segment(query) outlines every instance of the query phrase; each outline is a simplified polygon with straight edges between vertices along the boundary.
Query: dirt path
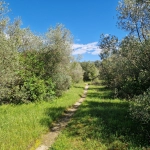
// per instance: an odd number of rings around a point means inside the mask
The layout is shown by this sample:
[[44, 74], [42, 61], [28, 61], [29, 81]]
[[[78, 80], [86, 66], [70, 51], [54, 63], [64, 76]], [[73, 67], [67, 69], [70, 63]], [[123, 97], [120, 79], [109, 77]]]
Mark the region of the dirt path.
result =
[[74, 104], [71, 108], [67, 109], [60, 119], [55, 123], [53, 125], [53, 127], [52, 127], [50, 132], [43, 136], [42, 140], [42, 144], [37, 148], [35, 149], [38, 150], [48, 150], [55, 141], [56, 138], [59, 134], [65, 127], [68, 123], [72, 116], [76, 111], [81, 104], [84, 100], [85, 99], [88, 88], [88, 84], [86, 84], [82, 97]]

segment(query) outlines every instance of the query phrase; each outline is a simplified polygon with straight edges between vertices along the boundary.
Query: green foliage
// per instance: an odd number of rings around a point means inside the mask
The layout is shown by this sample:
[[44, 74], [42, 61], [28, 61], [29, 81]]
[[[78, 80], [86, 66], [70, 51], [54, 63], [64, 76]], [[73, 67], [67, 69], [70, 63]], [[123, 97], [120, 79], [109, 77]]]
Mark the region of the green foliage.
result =
[[83, 76], [84, 72], [80, 64], [81, 63], [76, 62], [72, 62], [71, 64], [70, 71], [70, 75], [74, 83], [80, 83], [78, 82], [83, 81]]
[[70, 88], [72, 81], [71, 77], [65, 74], [61, 73], [57, 73], [53, 78], [53, 82], [55, 83], [56, 88], [56, 92], [57, 96], [61, 96], [63, 93], [65, 91]]
[[149, 38], [150, 20], [149, 2], [146, 0], [124, 0], [120, 1], [117, 8], [118, 12], [118, 26], [122, 29], [129, 32], [130, 34], [135, 36], [138, 37], [138, 38], [141, 43], [143, 40], [145, 41]]
[[3, 100], [5, 101], [9, 99], [8, 95], [10, 95], [11, 91], [10, 92], [12, 86], [16, 84], [15, 83], [18, 79], [17, 73], [19, 69], [19, 63], [18, 54], [14, 46], [13, 47], [13, 43], [7, 39], [4, 33], [0, 33], [0, 65], [0, 104]]
[[86, 81], [90, 81], [94, 79], [98, 76], [98, 70], [95, 65], [94, 62], [87, 61], [89, 62], [82, 62], [80, 63], [84, 72], [83, 80]]
[[94, 63], [97, 69], [99, 69], [101, 64], [101, 61], [100, 60], [96, 60], [95, 62], [94, 60]]
[[43, 100], [45, 99], [46, 101], [47, 97], [49, 100], [54, 94], [54, 90], [53, 92], [54, 87], [53, 83], [50, 80], [45, 82], [44, 80], [36, 78], [37, 77], [33, 77], [28, 79], [24, 82], [24, 84], [22, 88], [25, 89], [26, 95], [26, 100], [32, 101], [32, 102], [34, 101]]
[[148, 89], [147, 90], [147, 91], [142, 94], [138, 96], [135, 96], [132, 101], [133, 101], [130, 106], [130, 110], [131, 114], [133, 117], [134, 118], [140, 120], [145, 123], [146, 123], [150, 122], [150, 88]]
[[98, 84], [96, 85], [90, 85], [88, 91], [86, 99], [83, 103], [79, 108], [67, 126], [62, 132], [50, 149], [51, 150], [73, 150], [71, 149], [78, 150], [80, 149], [85, 150], [126, 150], [128, 149], [133, 150], [137, 150], [146, 149], [150, 148], [149, 141], [149, 135], [150, 127], [148, 123], [148, 125], [144, 125], [140, 122], [131, 118], [129, 112], [129, 102], [124, 100], [117, 99], [113, 99], [111, 95], [113, 93], [105, 87]]
[[70, 70], [71, 63], [72, 47], [72, 36], [69, 31], [63, 25], [59, 24], [55, 27], [49, 29], [45, 36], [38, 36], [31, 32], [29, 28], [21, 29], [21, 20], [17, 19], [11, 24], [5, 16], [5, 12], [7, 12], [7, 7], [3, 0], [0, 4], [0, 103], [16, 103], [31, 102], [46, 99], [44, 100], [51, 99], [55, 95], [59, 96], [71, 86], [72, 82]]
[[100, 37], [100, 47], [102, 50], [102, 51], [99, 56], [100, 56], [101, 59], [106, 59], [115, 53], [116, 53], [118, 44], [118, 38], [116, 36], [110, 35], [104, 35], [103, 33]]
[[5, 150], [9, 149], [11, 150], [15, 150], [36, 149], [41, 143], [41, 136], [46, 133], [49, 132], [49, 128], [52, 126], [52, 122], [57, 120], [67, 108], [71, 106], [79, 99], [81, 94], [82, 94], [84, 86], [84, 84], [76, 84], [75, 87], [70, 88], [70, 90], [68, 91], [61, 97], [49, 102], [43, 101], [39, 101], [35, 103], [31, 103], [19, 105], [1, 105], [0, 108], [0, 137], [1, 135], [0, 142], [0, 149]]
[[[150, 40], [149, 36], [150, 31], [149, 29], [150, 17], [149, 4], [145, 1], [128, 0], [124, 0], [119, 2], [117, 9], [118, 11], [118, 24], [120, 28], [129, 32], [129, 35], [125, 37], [120, 43], [115, 36], [107, 35], [102, 35], [100, 39], [100, 45], [99, 45], [102, 50], [100, 56], [102, 60], [100, 70], [100, 77], [104, 80], [106, 85], [112, 89], [117, 96], [130, 99], [134, 101], [134, 105], [131, 106], [131, 113], [134, 118], [138, 118], [143, 121], [147, 122], [147, 118], [144, 116], [147, 116], [147, 112], [145, 111], [144, 106], [149, 105], [145, 100], [145, 94], [142, 96], [143, 93], [149, 88], [150, 84], [150, 66], [149, 68], [150, 60]], [[139, 107], [139, 114], [142, 117], [138, 117], [138, 107], [135, 105], [144, 105]], [[141, 95], [137, 98], [136, 95]]]
[[126, 37], [120, 44], [120, 46], [116, 54], [111, 55], [110, 57], [102, 61], [101, 68], [101, 76], [105, 81], [107, 85], [108, 86], [114, 89], [114, 92], [116, 89], [116, 94], [122, 97], [131, 98], [135, 95], [137, 95], [143, 93], [149, 86], [150, 81], [148, 76], [150, 72], [148, 65], [149, 61], [148, 57], [149, 57], [150, 54], [148, 50], [149, 45], [149, 41], [143, 42], [142, 46], [139, 42], [137, 38], [131, 37]]
[[72, 46], [71, 48], [72, 42], [72, 37], [69, 31], [63, 25], [59, 24], [55, 27], [57, 28], [50, 28], [46, 35], [46, 45], [44, 51], [42, 52], [44, 57], [43, 61], [44, 61], [45, 76], [47, 76], [51, 77], [53, 82], [55, 83], [55, 87], [56, 95], [58, 96], [62, 95], [63, 91], [67, 90], [71, 85], [70, 68], [70, 63], [72, 56]]

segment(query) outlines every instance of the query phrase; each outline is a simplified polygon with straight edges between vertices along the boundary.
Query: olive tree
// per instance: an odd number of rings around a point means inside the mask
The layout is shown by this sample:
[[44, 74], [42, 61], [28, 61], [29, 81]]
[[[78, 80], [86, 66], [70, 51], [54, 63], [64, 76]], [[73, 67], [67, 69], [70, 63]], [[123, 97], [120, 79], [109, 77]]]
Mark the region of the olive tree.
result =
[[70, 75], [72, 79], [72, 81], [75, 83], [79, 83], [77, 82], [83, 81], [83, 76], [84, 72], [79, 62], [75, 62], [75, 61], [71, 63], [70, 69], [69, 73], [70, 71]]
[[[13, 85], [15, 84], [18, 79], [17, 73], [19, 70], [19, 60], [18, 53], [16, 47], [9, 37], [6, 33], [5, 31], [7, 30], [7, 25], [4, 26], [3, 21], [5, 20], [2, 20], [2, 23], [0, 20], [0, 24], [1, 22], [3, 26], [3, 30], [1, 30], [0, 35], [0, 100], [2, 103], [2, 99], [9, 99], [12, 91], [10, 90]], [[4, 28], [5, 26], [5, 30]]]
[[150, 3], [148, 1], [144, 0], [140, 1], [141, 0], [122, 0], [121, 2], [120, 0], [118, 7], [117, 6], [118, 14], [118, 26], [122, 29], [127, 31], [131, 34], [138, 37], [140, 42], [149, 38], [150, 32]]
[[52, 79], [56, 86], [56, 91], [58, 95], [61, 95], [62, 91], [67, 89], [70, 87], [71, 83], [71, 77], [69, 74], [70, 63], [72, 58], [72, 36], [69, 30], [66, 29], [63, 25], [59, 24], [54, 28], [50, 28], [46, 34], [45, 43], [45, 48], [43, 52], [45, 64], [45, 71], [46, 69], [45, 75], [48, 76], [52, 77]]
[[94, 63], [95, 62], [91, 62], [89, 61], [87, 62], [82, 62], [80, 63], [84, 72], [83, 76], [83, 80], [85, 81], [89, 81], [94, 80], [97, 76], [98, 78], [99, 72]]
[[130, 112], [133, 118], [139, 119], [147, 124], [150, 120], [149, 119], [150, 114], [149, 107], [150, 109], [149, 100], [150, 73], [150, 66], [149, 68], [150, 60], [150, 40], [149, 36], [150, 28], [150, 5], [149, 1], [145, 0], [121, 0], [117, 8], [118, 12], [118, 25], [122, 30], [128, 31], [129, 35], [125, 37], [122, 41], [118, 42], [118, 39], [114, 36], [102, 35], [100, 39], [100, 43], [99, 45], [102, 50], [100, 54], [101, 62], [100, 72], [101, 78], [105, 80], [106, 85], [113, 89], [115, 91], [116, 95], [125, 98], [129, 98], [132, 102], [130, 106]]

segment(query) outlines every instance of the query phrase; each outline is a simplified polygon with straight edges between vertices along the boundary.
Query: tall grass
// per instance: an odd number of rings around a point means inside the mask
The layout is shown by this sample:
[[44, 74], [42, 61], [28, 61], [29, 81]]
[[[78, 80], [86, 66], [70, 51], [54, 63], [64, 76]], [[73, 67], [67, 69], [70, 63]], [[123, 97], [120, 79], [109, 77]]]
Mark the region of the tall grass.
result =
[[117, 99], [113, 99], [111, 92], [106, 87], [100, 86], [90, 85], [87, 96], [86, 101], [80, 106], [78, 111], [75, 114], [65, 130], [60, 135], [50, 150], [145, 150], [150, 148], [150, 137], [148, 133], [150, 130], [150, 125], [144, 125], [137, 121], [131, 119], [128, 111], [129, 109], [129, 102]]
[[36, 142], [37, 145], [41, 144], [40, 143], [40, 136], [48, 131], [51, 126], [51, 123], [59, 117], [63, 112], [66, 108], [74, 104], [79, 98], [83, 91], [84, 84], [79, 84], [75, 86], [74, 86], [61, 97], [55, 100], [48, 102], [44, 102], [44, 101], [36, 103], [25, 104], [21, 105], [4, 105], [0, 106], [0, 149], [3, 150], [22, 150], [29, 149]]

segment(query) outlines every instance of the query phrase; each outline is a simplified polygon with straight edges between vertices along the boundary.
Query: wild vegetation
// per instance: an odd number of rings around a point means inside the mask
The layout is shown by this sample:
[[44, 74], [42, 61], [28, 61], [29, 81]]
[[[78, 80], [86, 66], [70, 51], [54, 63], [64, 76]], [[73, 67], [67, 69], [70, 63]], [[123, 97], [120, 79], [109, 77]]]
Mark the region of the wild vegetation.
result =
[[41, 143], [41, 136], [49, 131], [52, 125], [52, 122], [57, 120], [63, 113], [67, 108], [71, 106], [79, 99], [83, 92], [84, 87], [84, 83], [79, 83], [81, 84], [77, 84], [72, 87], [60, 97], [59, 98], [49, 102], [43, 101], [38, 101], [40, 102], [26, 104], [18, 105], [10, 104], [12, 105], [4, 105], [0, 106], [0, 134], [1, 138], [0, 139], [0, 149], [5, 150], [11, 149], [12, 150], [17, 150], [34, 149], [38, 147]]
[[143, 0], [121, 0], [117, 8], [118, 12], [118, 27], [130, 33], [120, 42], [117, 37], [113, 35], [104, 35], [106, 34], [101, 35], [99, 47], [103, 50], [100, 55], [101, 61], [102, 59], [100, 70], [100, 75], [101, 79], [105, 80], [105, 84], [113, 90], [116, 96], [128, 99], [132, 101], [130, 108], [131, 114], [134, 118], [138, 119], [145, 123], [150, 122], [150, 97], [149, 99], [150, 91], [149, 89], [150, 85], [150, 43], [150, 5], [149, 1]]
[[150, 130], [150, 124], [144, 124], [141, 122], [132, 119], [129, 112], [129, 101], [123, 100], [116, 98], [114, 99], [112, 91], [106, 87], [100, 84], [95, 85], [90, 85], [88, 91], [87, 96], [84, 102], [79, 108], [69, 123], [66, 128], [59, 136], [54, 144], [49, 150], [80, 150], [78, 149], [87, 150], [129, 150], [145, 150], [150, 148], [149, 141], [149, 135], [148, 131]]
[[80, 94], [83, 89], [83, 85], [76, 85], [82, 81], [91, 81], [100, 78], [105, 86], [99, 86], [91, 85], [87, 96], [87, 100], [81, 107], [69, 124], [67, 128], [60, 136], [51, 149], [108, 149], [144, 149], [149, 148], [150, 128], [150, 65], [150, 3], [146, 0], [121, 0], [117, 8], [118, 12], [118, 27], [130, 33], [120, 41], [115, 35], [102, 34], [100, 38], [99, 46], [101, 50], [100, 57], [100, 61], [90, 62], [77, 62], [72, 56], [72, 51], [73, 37], [69, 30], [65, 28], [63, 24], [58, 24], [54, 27], [50, 27], [46, 34], [41, 36], [33, 33], [29, 28], [21, 28], [21, 19], [15, 19], [12, 23], [7, 15], [9, 10], [7, 5], [4, 1], [0, 1], [0, 106], [0, 112], [1, 116], [0, 123], [0, 147], [3, 149], [25, 149], [33, 146], [34, 143], [39, 144], [41, 134], [47, 132], [51, 126], [52, 121], [56, 120], [64, 111], [68, 107], [72, 105], [80, 96]]
[[[53, 97], [62, 95], [63, 92], [70, 88], [72, 83], [76, 83], [82, 81], [83, 77], [83, 72], [81, 67], [79, 63], [75, 61], [72, 57], [72, 45], [73, 39], [70, 31], [66, 29], [63, 25], [59, 24], [55, 27], [51, 27], [44, 36], [38, 36], [31, 32], [29, 28], [21, 29], [21, 20], [15, 19], [13, 23], [11, 23], [5, 13], [8, 11], [7, 4], [0, 0], [0, 64], [0, 103], [25, 103], [42, 100], [48, 100], [53, 98]], [[78, 78], [75, 77], [78, 76]]]
[[87, 61], [88, 62], [83, 61], [85, 62], [80, 62], [80, 63], [82, 67], [84, 72], [83, 76], [83, 80], [85, 81], [89, 81], [93, 80], [98, 77], [99, 73], [98, 67], [96, 67], [95, 62]]

